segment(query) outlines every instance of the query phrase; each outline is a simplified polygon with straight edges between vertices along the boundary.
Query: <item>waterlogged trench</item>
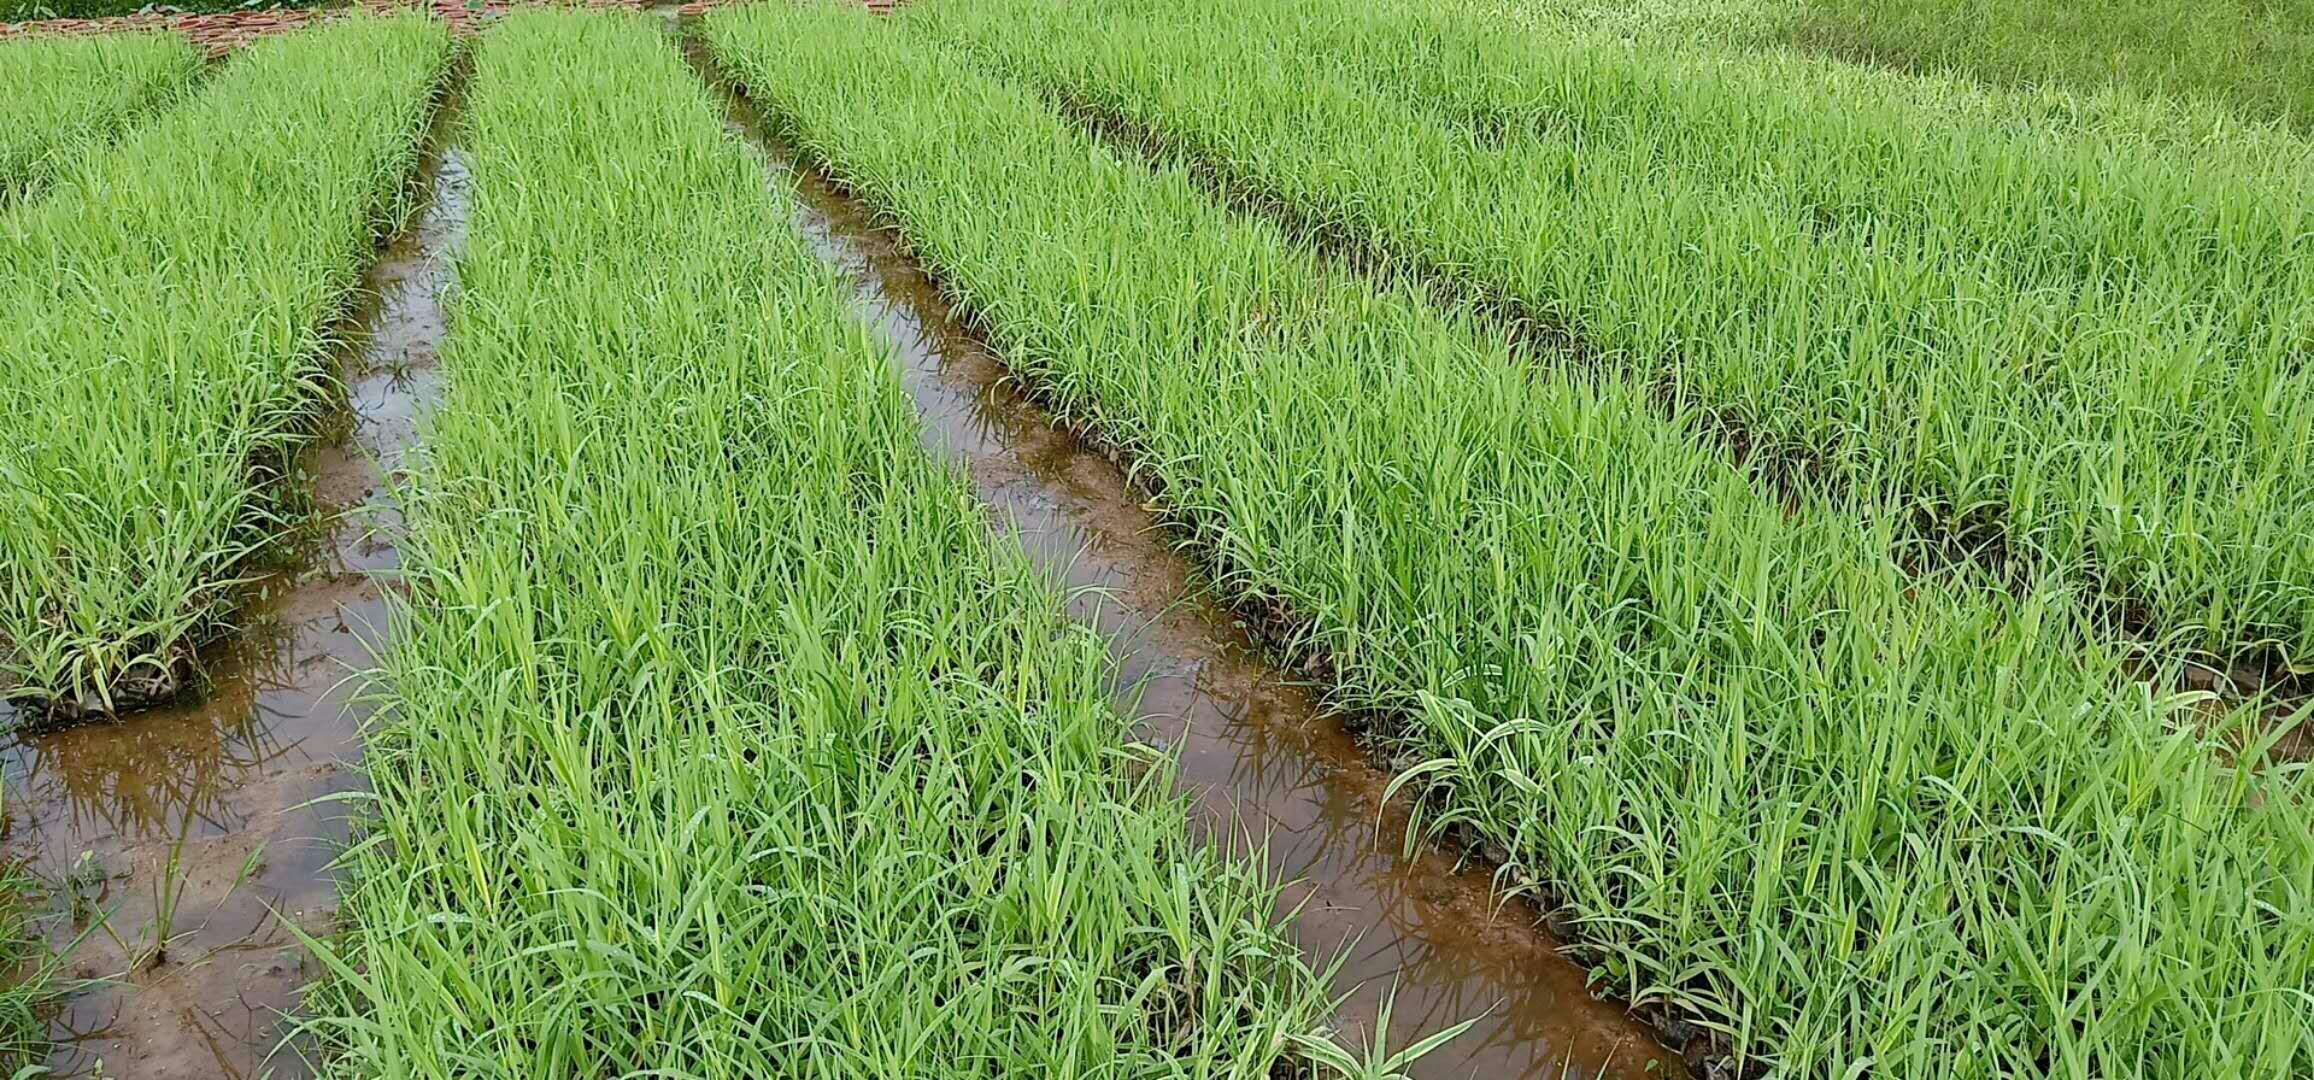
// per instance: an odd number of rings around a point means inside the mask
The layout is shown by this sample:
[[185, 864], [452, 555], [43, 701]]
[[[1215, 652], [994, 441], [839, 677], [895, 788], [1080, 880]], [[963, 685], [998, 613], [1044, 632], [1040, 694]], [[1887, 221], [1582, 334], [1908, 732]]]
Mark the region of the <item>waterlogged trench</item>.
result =
[[[331, 798], [360, 789], [358, 729], [366, 715], [352, 672], [369, 664], [387, 622], [380, 577], [397, 569], [386, 483], [415, 437], [419, 410], [433, 398], [451, 256], [464, 234], [468, 183], [457, 151], [449, 142], [455, 95], [439, 107], [420, 164], [417, 212], [365, 273], [336, 356], [345, 401], [323, 418], [323, 436], [301, 452], [291, 483], [311, 486], [316, 526], [291, 546], [288, 565], [256, 583], [242, 634], [203, 650], [204, 687], [177, 704], [47, 734], [11, 735], [0, 753], [6, 786], [6, 851], [26, 863], [51, 893], [50, 945], [71, 949], [66, 978], [105, 981], [72, 995], [53, 1017], [51, 1069], [66, 1076], [212, 1077], [305, 1075], [284, 1017], [316, 971], [282, 918], [317, 936], [332, 930], [336, 893], [326, 867], [346, 835], [347, 803]], [[0, 705], [0, 731], [16, 720]]]
[[[1302, 683], [1270, 663], [1247, 628], [1213, 600], [1199, 571], [1177, 551], [1123, 470], [1018, 391], [1003, 364], [950, 310], [935, 284], [866, 209], [762, 136], [764, 129], [744, 99], [731, 95], [731, 125], [794, 174], [801, 194], [798, 227], [853, 286], [855, 309], [889, 344], [924, 423], [924, 444], [956, 464], [1039, 565], [1071, 588], [1070, 615], [1097, 628], [1108, 641], [1144, 734], [1178, 751], [1181, 779], [1220, 841], [1242, 849], [1249, 833], [1275, 880], [1288, 881], [1279, 914], [1298, 908], [1294, 940], [1317, 965], [1342, 957], [1335, 993], [1348, 995], [1337, 1021], [1355, 1044], [1373, 1034], [1386, 996], [1394, 995], [1386, 1038], [1395, 1049], [1474, 1017], [1474, 1027], [1412, 1068], [1421, 1077], [1684, 1074], [1683, 1062], [1618, 1005], [1596, 999], [1528, 903], [1503, 898], [1485, 874], [1424, 843], [1408, 847], [1406, 807], [1382, 800], [1390, 778]], [[709, 82], [728, 89], [696, 46], [686, 51]]]

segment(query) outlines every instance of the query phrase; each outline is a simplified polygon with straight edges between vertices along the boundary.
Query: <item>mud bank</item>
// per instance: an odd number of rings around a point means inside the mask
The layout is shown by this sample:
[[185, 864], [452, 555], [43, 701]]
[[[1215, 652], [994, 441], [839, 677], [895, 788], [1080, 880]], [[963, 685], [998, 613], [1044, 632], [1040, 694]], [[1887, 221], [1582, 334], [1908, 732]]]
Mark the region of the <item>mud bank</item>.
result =
[[[1343, 957], [1336, 990], [1348, 996], [1337, 1022], [1353, 1042], [1366, 1042], [1379, 1021], [1383, 999], [1394, 993], [1387, 1038], [1397, 1048], [1471, 1018], [1475, 1026], [1415, 1067], [1420, 1076], [1631, 1075], [1679, 1075], [1682, 1061], [1614, 1003], [1597, 1000], [1531, 905], [1496, 893], [1489, 874], [1425, 843], [1408, 844], [1406, 805], [1382, 800], [1391, 778], [1302, 680], [1271, 663], [1248, 622], [1222, 607], [1123, 469], [1020, 392], [1001, 360], [949, 309], [936, 284], [870, 216], [826, 178], [762, 139], [763, 127], [743, 99], [729, 94], [733, 129], [761, 145], [796, 178], [802, 205], [797, 226], [854, 287], [856, 309], [888, 342], [923, 419], [925, 445], [955, 465], [1037, 563], [1073, 590], [1070, 614], [1098, 629], [1109, 643], [1145, 737], [1178, 751], [1182, 783], [1200, 804], [1215, 841], [1262, 853], [1273, 876], [1288, 882], [1279, 914], [1298, 908], [1295, 941], [1316, 964]], [[688, 53], [707, 81], [729, 91], [695, 43]]]
[[[0, 749], [6, 784], [6, 851], [26, 864], [49, 889], [51, 945], [60, 948], [86, 933], [63, 970], [69, 979], [100, 980], [71, 995], [51, 1021], [58, 1046], [48, 1065], [61, 1074], [171, 1078], [305, 1075], [283, 1016], [316, 972], [281, 918], [314, 935], [332, 930], [336, 890], [326, 867], [346, 834], [344, 794], [359, 790], [357, 734], [366, 712], [351, 673], [368, 665], [386, 624], [383, 580], [398, 566], [386, 489], [433, 391], [452, 253], [464, 235], [466, 174], [449, 140], [456, 104], [454, 91], [437, 111], [417, 175], [418, 204], [405, 229], [381, 250], [343, 324], [336, 362], [344, 395], [292, 469], [289, 482], [311, 493], [313, 526], [286, 546], [282, 567], [260, 581], [243, 615], [250, 629], [201, 652], [202, 687], [163, 707], [56, 732], [10, 734]], [[0, 730], [14, 731], [16, 717], [0, 706]]]

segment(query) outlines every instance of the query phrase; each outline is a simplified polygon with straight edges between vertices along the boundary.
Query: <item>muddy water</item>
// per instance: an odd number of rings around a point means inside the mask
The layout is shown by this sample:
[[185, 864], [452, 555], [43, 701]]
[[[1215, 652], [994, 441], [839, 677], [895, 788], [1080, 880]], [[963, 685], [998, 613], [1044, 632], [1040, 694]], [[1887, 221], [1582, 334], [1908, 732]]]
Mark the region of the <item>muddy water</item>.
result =
[[347, 399], [299, 461], [297, 483], [310, 484], [319, 522], [292, 557], [298, 564], [260, 582], [247, 633], [203, 653], [208, 687], [192, 701], [53, 733], [10, 738], [0, 752], [6, 787], [6, 853], [25, 860], [51, 894], [52, 943], [61, 948], [81, 936], [65, 967], [69, 978], [105, 981], [71, 996], [51, 1022], [59, 1046], [49, 1065], [64, 1075], [203, 1078], [306, 1074], [282, 1018], [315, 971], [282, 918], [315, 935], [331, 930], [335, 892], [326, 870], [351, 808], [336, 796], [359, 790], [357, 728], [365, 714], [348, 673], [367, 664], [386, 619], [377, 575], [396, 569], [384, 483], [414, 438], [418, 409], [431, 398], [451, 253], [463, 233], [466, 171], [442, 138], [449, 121], [440, 118], [423, 160], [420, 212], [367, 273], [338, 361]]
[[[1011, 387], [1002, 363], [957, 321], [930, 280], [867, 215], [816, 174], [804, 171], [799, 226], [823, 257], [844, 269], [855, 290], [855, 309], [890, 342], [925, 424], [925, 444], [958, 465], [1037, 561], [1075, 590], [1071, 615], [1098, 627], [1111, 644], [1148, 735], [1179, 750], [1182, 780], [1216, 825], [1267, 840], [1268, 869], [1289, 886], [1280, 909], [1299, 907], [1296, 942], [1316, 961], [1345, 957], [1336, 990], [1349, 996], [1338, 1020], [1352, 1040], [1363, 1044], [1376, 1028], [1384, 995], [1395, 992], [1387, 1038], [1397, 1048], [1474, 1017], [1473, 1028], [1414, 1067], [1417, 1076], [1682, 1075], [1682, 1062], [1614, 1004], [1597, 1001], [1528, 905], [1504, 902], [1485, 875], [1424, 844], [1408, 856], [1404, 807], [1381, 799], [1389, 778], [1312, 695], [1266, 661], [1248, 631], [1210, 598], [1196, 569], [1175, 552], [1123, 472]], [[734, 129], [752, 137], [760, 130], [743, 102], [733, 100]], [[693, 59], [712, 80], [712, 66], [693, 50]]]

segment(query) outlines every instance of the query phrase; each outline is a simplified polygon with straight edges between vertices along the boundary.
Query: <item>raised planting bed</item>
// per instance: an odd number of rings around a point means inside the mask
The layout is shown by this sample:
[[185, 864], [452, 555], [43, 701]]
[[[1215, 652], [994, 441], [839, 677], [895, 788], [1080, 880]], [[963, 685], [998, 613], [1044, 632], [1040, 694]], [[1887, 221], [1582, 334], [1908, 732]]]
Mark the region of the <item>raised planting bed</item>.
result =
[[451, 51], [440, 24], [406, 15], [351, 19], [255, 48], [206, 81], [200, 94], [59, 177], [47, 197], [20, 210], [0, 238], [0, 416], [0, 555], [0, 678], [9, 697], [60, 720], [107, 714], [172, 696], [192, 678], [194, 649], [231, 628], [237, 583], [252, 572], [252, 558], [289, 527], [291, 512], [276, 482], [327, 385], [325, 327], [347, 303], [380, 229], [392, 220]]

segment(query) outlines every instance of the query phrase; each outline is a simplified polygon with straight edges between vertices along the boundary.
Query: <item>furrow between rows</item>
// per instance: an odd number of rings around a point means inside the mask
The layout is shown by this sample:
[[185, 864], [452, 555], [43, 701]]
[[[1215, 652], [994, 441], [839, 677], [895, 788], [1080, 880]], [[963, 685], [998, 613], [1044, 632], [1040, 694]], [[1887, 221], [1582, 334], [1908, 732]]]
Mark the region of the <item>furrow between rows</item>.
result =
[[[2234, 768], [2221, 735], [2262, 738], [2246, 711], [2209, 722], [2185, 700], [2148, 695], [2062, 586], [2008, 593], [1912, 575], [1895, 561], [1896, 526], [1817, 505], [1779, 506], [1713, 447], [1655, 410], [1646, 387], [1539, 366], [1413, 289], [1346, 276], [1266, 224], [1216, 206], [1183, 171], [1120, 158], [1026, 88], [990, 78], [903, 16], [896, 26], [835, 9], [771, 7], [720, 12], [706, 21], [711, 46], [799, 145], [889, 219], [1036, 392], [1136, 461], [1183, 540], [1209, 558], [1229, 599], [1273, 611], [1305, 656], [1322, 657], [1345, 704], [1396, 717], [1407, 787], [1433, 798], [1438, 821], [1507, 851], [1508, 877], [1565, 912], [1608, 989], [1656, 1014], [1700, 1019], [1735, 1066], [1810, 1074], [1867, 1058], [1889, 1073], [2287, 1073], [2308, 1063], [2314, 1027], [2275, 987], [2309, 988], [2314, 842], [2304, 828], [2305, 770]], [[1013, 24], [1014, 49], [1101, 55], [1097, 37]]]
[[1102, 642], [1060, 615], [1060, 598], [919, 443], [918, 419], [884, 352], [847, 311], [845, 288], [792, 229], [793, 197], [721, 124], [718, 104], [645, 17], [523, 12], [483, 36], [467, 101], [472, 210], [438, 410], [427, 424], [405, 504], [408, 600], [398, 609], [365, 754], [375, 793], [365, 839], [348, 857], [347, 928], [308, 1021], [340, 1075], [1017, 1076], [1267, 1076], [1306, 1070], [1328, 1053], [1321, 984], [1270, 925], [1275, 886], [1192, 838], [1163, 756], [1125, 739]]

